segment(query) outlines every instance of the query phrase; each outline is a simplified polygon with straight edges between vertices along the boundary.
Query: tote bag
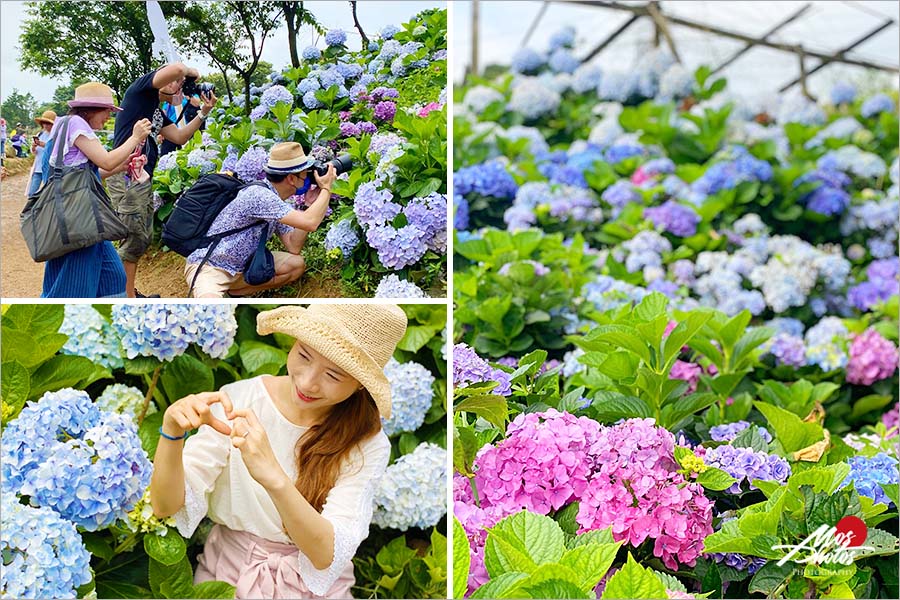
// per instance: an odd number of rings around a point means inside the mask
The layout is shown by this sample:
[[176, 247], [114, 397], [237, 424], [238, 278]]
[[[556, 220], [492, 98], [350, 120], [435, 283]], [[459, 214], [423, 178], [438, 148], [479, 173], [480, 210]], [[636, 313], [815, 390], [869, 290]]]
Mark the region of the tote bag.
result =
[[46, 184], [39, 188], [29, 199], [20, 216], [20, 229], [34, 262], [43, 262], [92, 245], [105, 240], [112, 241], [124, 239], [128, 234], [128, 230], [113, 210], [109, 197], [88, 163], [72, 167], [62, 166], [65, 143], [69, 125], [69, 116], [53, 138], [55, 162]]

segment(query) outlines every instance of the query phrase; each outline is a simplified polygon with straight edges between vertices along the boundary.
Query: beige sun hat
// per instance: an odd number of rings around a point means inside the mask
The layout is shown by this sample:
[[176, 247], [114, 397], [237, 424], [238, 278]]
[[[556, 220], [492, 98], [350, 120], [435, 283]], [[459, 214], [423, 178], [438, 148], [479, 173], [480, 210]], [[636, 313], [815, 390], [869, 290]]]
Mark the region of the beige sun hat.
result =
[[296, 142], [282, 142], [274, 145], [271, 149], [265, 172], [272, 174], [286, 175], [300, 172], [309, 168], [315, 163], [315, 159], [307, 157], [301, 145]]
[[36, 123], [41, 124], [46, 123], [52, 125], [55, 121], [57, 117], [57, 112], [50, 110], [48, 110], [43, 112], [41, 116], [34, 119]]
[[68, 105], [73, 108], [82, 107], [88, 107], [107, 108], [117, 112], [123, 110], [114, 104], [112, 88], [102, 83], [96, 82], [88, 82], [75, 88], [75, 96], [73, 100], [68, 101]]
[[298, 306], [283, 306], [276, 309], [259, 313], [257, 317], [257, 330], [262, 336], [277, 332], [291, 336], [312, 348], [345, 371], [361, 383], [371, 394], [381, 415], [385, 418], [391, 418], [391, 394], [390, 385], [383, 371], [406, 330], [407, 318], [402, 308], [394, 304], [314, 304], [306, 308]]

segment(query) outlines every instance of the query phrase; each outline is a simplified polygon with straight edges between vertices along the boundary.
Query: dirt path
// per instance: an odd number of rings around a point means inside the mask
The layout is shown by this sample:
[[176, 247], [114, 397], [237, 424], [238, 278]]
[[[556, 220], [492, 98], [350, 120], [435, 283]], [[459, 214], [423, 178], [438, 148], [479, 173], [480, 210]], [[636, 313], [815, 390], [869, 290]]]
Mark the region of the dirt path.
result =
[[[19, 216], [26, 202], [26, 189], [28, 178], [27, 172], [9, 177], [0, 184], [0, 219], [2, 223], [2, 235], [0, 239], [0, 295], [4, 298], [36, 298], [40, 296], [43, 276], [43, 265], [33, 262], [19, 228]], [[152, 248], [139, 264], [136, 286], [144, 294], [158, 294], [164, 298], [186, 298], [188, 289], [183, 276], [184, 258], [173, 252], [164, 252]], [[318, 297], [342, 297], [340, 281], [304, 277], [298, 296], [294, 288], [284, 288], [294, 291], [293, 297], [313, 298]], [[283, 291], [276, 290], [268, 294], [272, 297], [286, 297]]]

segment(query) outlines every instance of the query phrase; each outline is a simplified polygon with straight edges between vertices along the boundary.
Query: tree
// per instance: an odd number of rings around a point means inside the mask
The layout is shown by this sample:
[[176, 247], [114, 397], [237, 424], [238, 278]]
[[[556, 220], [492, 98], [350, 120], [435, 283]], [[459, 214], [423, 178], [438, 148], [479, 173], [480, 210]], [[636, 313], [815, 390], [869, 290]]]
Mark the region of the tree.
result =
[[369, 41], [358, 19], [357, 14], [357, 1], [350, 1], [351, 8], [354, 24], [360, 34], [362, 43], [362, 49], [364, 50], [367, 48]]
[[5, 99], [0, 106], [0, 113], [7, 121], [8, 130], [12, 130], [17, 123], [21, 123], [27, 127], [33, 127], [37, 109], [37, 102], [31, 93], [22, 94], [15, 88]]
[[93, 80], [102, 82], [110, 86], [120, 98], [134, 80], [152, 70], [152, 35], [146, 15], [145, 3], [136, 1], [116, 2], [74, 2], [49, 1], [28, 3], [27, 16], [24, 22], [24, 30], [20, 37], [21, 47], [20, 66], [27, 70], [35, 70], [44, 76], [65, 77], [82, 81]]
[[320, 24], [312, 13], [304, 8], [304, 2], [281, 2], [283, 12], [287, 26], [289, 47], [292, 66], [295, 68], [299, 67], [300, 61], [297, 49], [297, 42], [296, 37], [299, 30], [303, 25], [309, 25], [319, 34], [324, 35], [325, 31], [324, 27]]
[[236, 72], [243, 82], [245, 97], [245, 107], [248, 114], [250, 109], [250, 89], [254, 72], [258, 69], [265, 42], [274, 32], [283, 15], [282, 3], [273, 1], [257, 2], [244, 2], [232, 0], [224, 2], [167, 2], [161, 3], [164, 13], [170, 20], [171, 34], [189, 54], [203, 54], [209, 58], [222, 73]]

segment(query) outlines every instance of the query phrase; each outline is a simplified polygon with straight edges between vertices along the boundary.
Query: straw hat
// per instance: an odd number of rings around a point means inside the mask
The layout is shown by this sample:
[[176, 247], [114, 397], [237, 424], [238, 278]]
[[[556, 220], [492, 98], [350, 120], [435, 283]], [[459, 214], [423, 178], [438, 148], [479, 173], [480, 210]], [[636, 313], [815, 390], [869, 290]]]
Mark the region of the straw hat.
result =
[[55, 122], [57, 115], [53, 110], [44, 111], [40, 117], [35, 118], [35, 122], [39, 124], [47, 123], [51, 125]]
[[305, 308], [298, 306], [283, 306], [276, 309], [259, 313], [257, 317], [257, 329], [261, 336], [277, 332], [291, 336], [312, 348], [345, 371], [361, 383], [371, 394], [381, 415], [388, 419], [391, 414], [391, 394], [390, 385], [383, 371], [406, 330], [407, 318], [403, 310], [395, 304], [315, 304]]
[[88, 107], [107, 108], [117, 112], [122, 110], [113, 101], [112, 89], [107, 85], [97, 82], [89, 82], [78, 86], [75, 90], [75, 98], [67, 103], [72, 108], [83, 107]]
[[285, 175], [300, 172], [309, 168], [315, 163], [315, 159], [307, 157], [301, 145], [295, 142], [283, 142], [274, 145], [271, 149], [268, 162], [265, 168], [265, 173]]

